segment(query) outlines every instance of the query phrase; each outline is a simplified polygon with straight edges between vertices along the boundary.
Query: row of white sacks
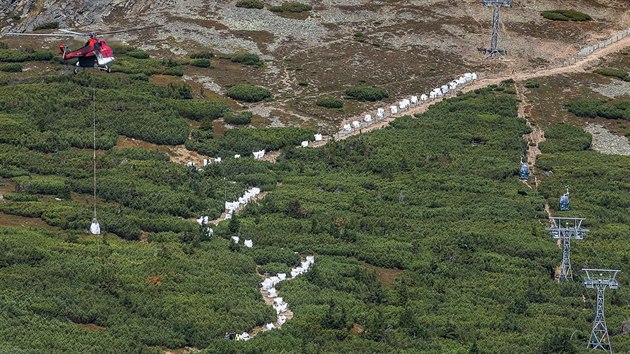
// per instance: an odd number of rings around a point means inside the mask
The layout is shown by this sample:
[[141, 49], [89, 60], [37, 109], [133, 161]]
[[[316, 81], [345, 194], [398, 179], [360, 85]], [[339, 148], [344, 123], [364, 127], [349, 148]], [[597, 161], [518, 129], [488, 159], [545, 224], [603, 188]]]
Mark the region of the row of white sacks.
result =
[[[277, 322], [279, 326], [282, 326], [287, 320], [285, 313], [288, 309], [288, 304], [284, 301], [282, 297], [278, 297], [277, 289], [274, 287], [282, 281], [293, 279], [299, 275], [307, 272], [314, 263], [314, 256], [307, 256], [305, 260], [297, 267], [291, 269], [290, 278], [288, 278], [286, 273], [279, 273], [275, 276], [267, 278], [261, 283], [262, 292], [266, 292], [268, 297], [273, 299], [273, 307], [277, 314]], [[273, 323], [266, 324], [266, 329], [269, 330], [276, 328]]]
[[[391, 105], [389, 108], [389, 114], [394, 115], [407, 110], [412, 106], [416, 105], [420, 102], [424, 102], [430, 100], [435, 99], [455, 90], [460, 86], [471, 82], [478, 79], [478, 75], [475, 73], [465, 73], [465, 74], [454, 80], [446, 84], [434, 89], [428, 94], [423, 94], [419, 96], [412, 96], [408, 99], [403, 99], [395, 105]], [[361, 128], [362, 124], [357, 120], [344, 124], [341, 132], [346, 134], [352, 132], [352, 130]], [[381, 119], [385, 118], [386, 114], [385, 108], [378, 108], [376, 114], [376, 119]], [[367, 125], [372, 123], [373, 119], [371, 113], [364, 116], [363, 122]]]
[[238, 201], [229, 202], [225, 201], [225, 210], [226, 214], [224, 220], [230, 220], [235, 212], [242, 206], [245, 206], [250, 201], [261, 193], [260, 188], [254, 187], [246, 191], [242, 197], [239, 197]]

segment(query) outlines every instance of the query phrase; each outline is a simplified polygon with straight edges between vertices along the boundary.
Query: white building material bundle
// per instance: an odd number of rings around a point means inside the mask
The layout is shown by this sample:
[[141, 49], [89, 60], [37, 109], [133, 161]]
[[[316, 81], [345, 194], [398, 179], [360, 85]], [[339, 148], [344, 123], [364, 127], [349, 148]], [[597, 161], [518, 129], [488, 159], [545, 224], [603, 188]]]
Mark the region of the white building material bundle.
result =
[[420, 100], [423, 101], [427, 101], [429, 97], [425, 94], [423, 94], [420, 96]]
[[378, 108], [377, 111], [377, 117], [379, 118], [383, 118], [385, 114], [385, 112], [384, 108]]
[[343, 126], [343, 130], [346, 132], [350, 132], [352, 129], [352, 128], [350, 124], [346, 124]]
[[441, 92], [444, 94], [448, 93], [449, 90], [448, 85], [442, 85], [441, 88]]
[[431, 92], [430, 93], [430, 99], [434, 99], [437, 98], [438, 94], [437, 96], [437, 92], [433, 91]]
[[390, 112], [393, 116], [394, 115], [398, 113], [398, 107], [394, 105], [390, 106]]
[[196, 219], [196, 220], [199, 225], [203, 225], [207, 224], [209, 220], [208, 216], [203, 216], [198, 219]]
[[257, 151], [253, 152], [253, 155], [256, 160], [257, 158], [257, 160], [262, 158], [265, 154], [265, 150], [264, 149], [260, 151]]
[[266, 278], [261, 284], [263, 290], [267, 290], [267, 291], [274, 287], [273, 281], [270, 278]]
[[253, 241], [251, 240], [245, 240], [244, 242], [244, 246], [250, 248], [254, 247], [253, 246]]
[[352, 127], [356, 129], [360, 128], [361, 127], [360, 122], [355, 120], [355, 121], [352, 122]]
[[315, 134], [314, 136], [314, 140], [317, 141], [322, 141], [323, 139], [323, 138], [322, 134]]
[[241, 239], [237, 236], [233, 236], [230, 238], [234, 241], [233, 242], [238, 244], [240, 240]]
[[276, 327], [272, 324], [274, 323], [267, 323], [266, 325], [266, 329], [268, 330], [272, 330]]
[[234, 157], [236, 159], [240, 158], [242, 156], [239, 154], [235, 154]]
[[308, 147], [309, 143], [308, 141], [302, 141], [301, 143], [301, 147]]
[[477, 73], [473, 73], [471, 74], [472, 76], [472, 80], [477, 80], [478, 76]]
[[366, 116], [365, 114], [364, 120], [366, 123], [370, 123], [372, 121], [372, 117], [371, 114], [367, 114]]
[[277, 276], [278, 277], [280, 281], [282, 281], [286, 280], [286, 273], [278, 273]]
[[273, 298], [277, 297], [277, 292], [276, 288], [271, 288], [267, 290], [268, 293], [268, 297]]
[[410, 99], [411, 104], [415, 105], [416, 104], [418, 103], [418, 96], [411, 96], [411, 101]]

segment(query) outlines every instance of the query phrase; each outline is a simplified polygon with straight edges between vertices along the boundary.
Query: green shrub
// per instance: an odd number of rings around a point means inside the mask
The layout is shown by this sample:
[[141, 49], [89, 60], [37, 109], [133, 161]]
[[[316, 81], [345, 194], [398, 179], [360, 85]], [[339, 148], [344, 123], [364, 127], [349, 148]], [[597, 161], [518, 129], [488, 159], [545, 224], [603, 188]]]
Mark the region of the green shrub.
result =
[[245, 53], [240, 53], [232, 56], [230, 59], [233, 62], [242, 64], [246, 65], [261, 66], [263, 65], [263, 62], [257, 54]]
[[170, 105], [177, 110], [178, 113], [183, 117], [197, 121], [206, 120], [213, 120], [222, 117], [228, 109], [227, 105], [219, 102], [208, 100], [198, 100], [189, 100], [185, 101], [177, 100], [173, 100], [169, 101]]
[[600, 68], [594, 71], [594, 73], [595, 73], [606, 76], [615, 77], [622, 80], [630, 82], [630, 73], [627, 71], [622, 69], [612, 68], [607, 67], [605, 68]]
[[258, 0], [238, 0], [236, 4], [236, 7], [249, 8], [258, 9], [262, 9], [264, 8], [264, 4], [262, 1]]
[[137, 59], [147, 59], [150, 57], [148, 53], [142, 50], [134, 50], [127, 52], [126, 55]]
[[356, 32], [355, 34], [354, 32], [354, 37], [358, 39], [361, 38], [365, 37], [364, 36], [364, 33], [362, 32]]
[[224, 114], [224, 121], [229, 124], [238, 125], [243, 125], [250, 124], [251, 122], [252, 117], [252, 113], [248, 111], [246, 111], [239, 114], [228, 112]]
[[213, 53], [209, 51], [202, 51], [198, 52], [195, 52], [190, 55], [190, 58], [193, 59], [210, 59], [214, 57], [214, 53]]
[[577, 126], [561, 123], [562, 124], [557, 124], [545, 131], [545, 135], [546, 141], [540, 143], [540, 148], [543, 153], [552, 153], [572, 151], [580, 151], [587, 150], [591, 147], [592, 136], [581, 128]]
[[378, 101], [390, 97], [387, 91], [383, 89], [375, 87], [370, 87], [360, 86], [358, 87], [354, 87], [349, 89], [345, 92], [348, 97], [361, 101]]
[[269, 9], [274, 12], [286, 12], [299, 13], [309, 11], [313, 9], [310, 5], [297, 2], [286, 2], [279, 6], [273, 6]]
[[191, 62], [192, 67], [193, 66], [205, 68], [210, 68], [212, 65], [210, 60], [206, 59], [196, 59]]
[[14, 194], [8, 194], [4, 195], [4, 199], [19, 202], [24, 202], [35, 201], [39, 200], [37, 195], [21, 193], [18, 193]]
[[541, 85], [537, 82], [531, 81], [527, 81], [524, 85], [525, 88], [529, 88], [530, 89], [535, 88], [539, 88], [540, 86]]
[[37, 61], [47, 61], [51, 60], [55, 56], [49, 51], [24, 51], [20, 50], [0, 49], [0, 61], [7, 62], [14, 62]]
[[38, 25], [33, 28], [34, 31], [46, 29], [58, 29], [59, 27], [59, 22], [55, 21], [50, 21]]
[[565, 21], [589, 21], [593, 19], [587, 14], [571, 9], [569, 10], [560, 10], [544, 11], [540, 14], [545, 18], [550, 20]]
[[343, 101], [337, 98], [326, 96], [325, 97], [321, 97], [316, 101], [316, 105], [321, 107], [338, 109], [343, 108]]
[[569, 111], [580, 117], [588, 117], [592, 118], [599, 117], [610, 119], [619, 119], [630, 120], [630, 100], [621, 101], [621, 102], [612, 103], [601, 100], [585, 99], [580, 99], [569, 103], [567, 107]]
[[0, 42], [0, 49], [7, 49], [9, 48], [7, 43], [3, 42]]
[[17, 63], [9, 63], [1, 65], [0, 66], [0, 71], [5, 72], [21, 72], [23, 68], [21, 64]]
[[242, 101], [247, 102], [259, 102], [271, 98], [272, 96], [271, 92], [266, 89], [259, 86], [248, 84], [240, 84], [231, 87], [227, 90], [226, 95], [231, 98]]

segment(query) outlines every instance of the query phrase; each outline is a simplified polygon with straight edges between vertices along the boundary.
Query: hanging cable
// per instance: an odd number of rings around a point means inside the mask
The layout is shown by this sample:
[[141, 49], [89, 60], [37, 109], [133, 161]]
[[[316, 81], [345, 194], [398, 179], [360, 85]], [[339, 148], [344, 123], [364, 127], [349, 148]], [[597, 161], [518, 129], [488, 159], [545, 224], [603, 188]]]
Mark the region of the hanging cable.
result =
[[96, 88], [94, 88], [93, 95], [93, 216], [92, 223], [90, 227], [90, 232], [95, 235], [100, 235], [100, 226], [97, 219], [96, 202]]

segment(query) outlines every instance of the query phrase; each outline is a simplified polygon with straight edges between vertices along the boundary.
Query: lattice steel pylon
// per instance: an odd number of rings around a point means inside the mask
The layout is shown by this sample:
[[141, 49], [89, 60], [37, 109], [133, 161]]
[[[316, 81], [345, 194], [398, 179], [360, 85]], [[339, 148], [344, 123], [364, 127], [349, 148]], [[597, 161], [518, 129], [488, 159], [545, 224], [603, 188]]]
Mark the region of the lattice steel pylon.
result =
[[493, 19], [492, 30], [490, 38], [490, 47], [485, 49], [486, 54], [486, 58], [493, 57], [499, 54], [505, 54], [505, 50], [499, 49], [499, 38], [500, 28], [499, 30], [500, 22], [500, 9], [503, 5], [503, 7], [511, 8], [512, 4], [512, 0], [482, 0], [484, 7], [493, 7]]
[[583, 281], [583, 285], [587, 288], [597, 288], [597, 299], [593, 324], [589, 341], [587, 348], [596, 349], [601, 349], [607, 351], [612, 354], [612, 348], [606, 324], [604, 308], [605, 304], [605, 292], [606, 286], [614, 290], [619, 288], [618, 281], [615, 279], [620, 270], [602, 269], [582, 269], [586, 274], [587, 279]]
[[560, 270], [558, 278], [561, 282], [569, 279], [573, 279], [572, 268], [571, 269], [570, 257], [571, 249], [570, 251], [571, 239], [581, 240], [589, 230], [581, 227], [584, 218], [581, 218], [551, 217], [552, 227], [545, 229], [551, 234], [553, 238], [561, 240], [562, 252], [562, 262], [560, 266]]

